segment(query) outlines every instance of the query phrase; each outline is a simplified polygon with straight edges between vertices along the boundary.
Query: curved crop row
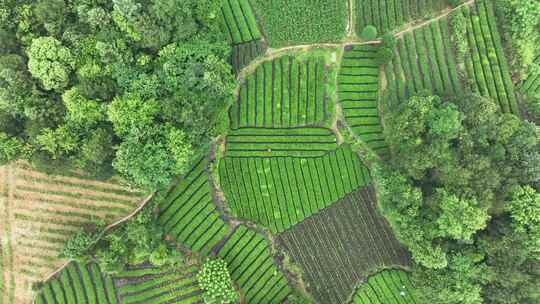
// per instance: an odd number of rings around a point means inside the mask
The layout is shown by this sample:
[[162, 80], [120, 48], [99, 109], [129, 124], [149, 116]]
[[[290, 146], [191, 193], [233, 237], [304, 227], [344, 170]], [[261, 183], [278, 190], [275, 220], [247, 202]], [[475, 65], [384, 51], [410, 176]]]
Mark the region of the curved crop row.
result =
[[197, 163], [178, 183], [166, 196], [159, 204], [160, 211], [158, 219], [163, 226], [166, 233], [171, 235], [175, 240], [194, 251], [199, 252], [205, 255], [209, 254], [212, 249], [227, 233], [228, 227], [222, 219], [212, 200], [211, 187], [208, 179], [207, 164], [206, 159], [201, 158]]
[[397, 270], [384, 270], [370, 277], [367, 282], [360, 286], [354, 296], [351, 304], [385, 304], [389, 303], [402, 304], [415, 304], [414, 289], [411, 283], [408, 275], [405, 271]]
[[81, 265], [73, 262], [65, 268], [54, 278], [45, 283], [41, 291], [37, 294], [35, 304], [58, 304], [62, 303], [73, 304], [77, 303], [98, 304], [119, 304], [116, 295], [116, 291], [111, 277], [106, 275], [102, 274], [97, 264]]
[[226, 261], [232, 278], [240, 288], [246, 303], [253, 304], [280, 304], [291, 292], [286, 277], [281, 273], [275, 265], [273, 258], [270, 252], [270, 244], [265, 238], [241, 224], [226, 241], [223, 246], [218, 252], [218, 256]]
[[444, 10], [447, 6], [447, 1], [443, 0], [356, 0], [355, 4], [356, 16], [356, 31], [359, 36], [366, 25], [374, 25], [381, 33], [392, 31], [409, 21], [425, 17], [435, 12]]

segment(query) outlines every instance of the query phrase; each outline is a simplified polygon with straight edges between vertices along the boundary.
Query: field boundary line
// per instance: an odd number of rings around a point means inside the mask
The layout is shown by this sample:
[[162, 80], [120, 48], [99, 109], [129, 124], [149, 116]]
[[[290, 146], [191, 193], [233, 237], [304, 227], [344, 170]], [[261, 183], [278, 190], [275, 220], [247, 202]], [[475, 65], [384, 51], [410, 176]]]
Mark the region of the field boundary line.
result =
[[[109, 231], [119, 225], [127, 221], [137, 214], [141, 210], [143, 209], [154, 196], [156, 192], [153, 192], [147, 196], [142, 202], [139, 207], [138, 207], [125, 217], [118, 220], [106, 226], [100, 234], [98, 239], [100, 239]], [[45, 282], [49, 280], [69, 265], [73, 261], [71, 260], [67, 261], [54, 271], [41, 280], [41, 282]]]

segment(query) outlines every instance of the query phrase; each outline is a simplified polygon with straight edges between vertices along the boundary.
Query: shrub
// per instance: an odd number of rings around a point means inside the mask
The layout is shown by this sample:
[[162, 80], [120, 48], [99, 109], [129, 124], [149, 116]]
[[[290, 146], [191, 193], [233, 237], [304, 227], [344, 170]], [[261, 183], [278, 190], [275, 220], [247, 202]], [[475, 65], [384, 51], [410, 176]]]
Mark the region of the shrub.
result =
[[221, 304], [232, 303], [238, 299], [236, 292], [233, 287], [229, 272], [228, 271], [226, 262], [220, 259], [213, 260], [208, 260], [202, 267], [197, 276], [200, 288], [204, 291], [203, 296], [205, 304]]
[[456, 12], [451, 17], [451, 21], [450, 26], [451, 24], [452, 39], [455, 46], [456, 51], [456, 55], [459, 63], [463, 62], [468, 49], [468, 45], [466, 40], [467, 34], [467, 20], [465, 16], [460, 12]]
[[369, 41], [369, 40], [373, 40], [376, 39], [378, 33], [376, 27], [372, 25], [365, 26], [361, 33], [361, 38], [362, 38]]

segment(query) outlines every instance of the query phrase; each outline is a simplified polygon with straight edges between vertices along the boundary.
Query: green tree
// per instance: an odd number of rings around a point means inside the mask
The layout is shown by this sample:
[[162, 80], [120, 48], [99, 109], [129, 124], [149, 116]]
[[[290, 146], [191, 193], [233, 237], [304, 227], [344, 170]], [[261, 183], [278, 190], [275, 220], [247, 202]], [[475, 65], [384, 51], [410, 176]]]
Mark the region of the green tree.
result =
[[460, 241], [464, 241], [471, 242], [473, 236], [477, 231], [485, 229], [490, 216], [486, 207], [481, 207], [475, 198], [468, 199], [459, 197], [453, 194], [448, 193], [446, 189], [438, 188], [434, 197], [436, 205], [440, 206], [441, 213], [436, 221], [440, 236], [454, 239]]
[[75, 66], [75, 61], [73, 56], [68, 48], [62, 45], [62, 43], [53, 37], [41, 37], [33, 40], [28, 52], [29, 61], [28, 62], [28, 69], [33, 76], [42, 81], [43, 87], [47, 90], [60, 89], [65, 88], [68, 84], [70, 79], [70, 75]]
[[200, 287], [203, 291], [203, 298], [205, 303], [210, 304], [223, 304], [232, 303], [238, 300], [238, 296], [233, 286], [227, 266], [226, 262], [220, 259], [215, 259], [206, 261], [197, 275], [197, 279]]
[[368, 25], [364, 27], [360, 35], [361, 38], [368, 41], [375, 40], [377, 37], [378, 32], [376, 27], [372, 25]]
[[13, 137], [8, 136], [6, 133], [0, 132], [0, 165], [5, 165], [12, 161], [17, 159], [21, 153], [23, 153], [24, 148], [22, 143], [17, 139]]

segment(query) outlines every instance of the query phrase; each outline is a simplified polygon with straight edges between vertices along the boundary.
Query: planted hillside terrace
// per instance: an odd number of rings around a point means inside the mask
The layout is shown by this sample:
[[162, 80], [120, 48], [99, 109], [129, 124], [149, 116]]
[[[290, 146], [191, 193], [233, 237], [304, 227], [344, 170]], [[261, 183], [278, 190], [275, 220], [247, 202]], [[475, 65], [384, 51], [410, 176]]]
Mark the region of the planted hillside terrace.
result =
[[270, 251], [271, 249], [269, 242], [261, 235], [240, 224], [225, 242], [223, 246], [219, 251], [217, 255], [227, 262], [229, 271], [233, 280], [239, 287], [246, 303], [255, 304], [281, 304], [287, 296], [291, 293], [287, 279], [276, 266]]
[[407, 266], [409, 262], [408, 254], [395, 238], [386, 222], [376, 211], [374, 192], [369, 186], [357, 190], [317, 214], [306, 219], [301, 223], [278, 235], [278, 243], [288, 254], [293, 262], [301, 268], [308, 292], [312, 294], [318, 303], [333, 304], [346, 303], [354, 291], [355, 286], [365, 281], [368, 275], [379, 269], [398, 266]]
[[442, 11], [448, 7], [447, 1], [443, 0], [355, 0], [356, 22], [356, 31], [359, 36], [365, 26], [371, 25], [375, 26], [380, 33], [384, 33], [395, 30], [406, 23], [417, 19], [421, 19]]
[[321, 157], [311, 158], [285, 157], [251, 158], [226, 157], [221, 161], [219, 169], [222, 189], [233, 213], [240, 218], [252, 221], [268, 228], [275, 233], [284, 231], [335, 202], [357, 188], [368, 184], [370, 179], [369, 172], [349, 146], [342, 146], [338, 149], [330, 152]]
[[386, 90], [387, 106], [395, 107], [412, 96], [422, 92], [444, 96], [454, 96], [462, 91], [462, 85], [458, 76], [458, 67], [450, 38], [448, 19], [444, 17], [411, 31], [404, 33], [402, 37], [397, 40], [397, 45], [394, 52], [394, 59], [385, 67], [385, 74], [388, 84]]
[[164, 268], [150, 267], [133, 268], [124, 271], [115, 276], [118, 287], [118, 293], [120, 300], [120, 304], [162, 304], [166, 303], [185, 304], [189, 304], [202, 303], [202, 292], [198, 286], [196, 275], [198, 270], [196, 266], [174, 268], [168, 267]]
[[377, 46], [361, 45], [363, 46], [347, 46], [344, 53], [339, 72], [338, 79], [338, 94], [345, 121], [355, 134], [371, 148], [376, 151], [382, 153], [386, 153], [388, 149], [384, 140], [378, 109], [379, 67], [376, 58]]
[[37, 294], [35, 304], [72, 304], [76, 303], [99, 304], [119, 304], [112, 278], [102, 273], [96, 264], [81, 265], [73, 262], [71, 263], [52, 279], [46, 282], [41, 291]]
[[263, 38], [258, 26], [256, 18], [251, 6], [248, 0], [224, 0], [222, 6], [221, 11], [224, 31], [227, 35], [232, 46], [231, 63], [234, 70], [237, 73], [256, 57], [264, 53], [266, 46], [262, 38]]
[[166, 196], [159, 204], [160, 211], [158, 219], [163, 226], [165, 233], [169, 234], [178, 242], [194, 251], [204, 255], [208, 255], [212, 249], [220, 240], [224, 238], [228, 231], [228, 225], [221, 219], [220, 214], [213, 202], [207, 169], [208, 164], [206, 158], [201, 158], [193, 167]]
[[369, 277], [368, 281], [360, 286], [354, 295], [351, 304], [386, 304], [390, 303], [401, 304], [416, 304], [417, 302], [414, 295], [414, 288], [407, 272], [400, 270], [384, 270]]
[[338, 147], [336, 138], [332, 131], [324, 128], [305, 128], [283, 129], [241, 128], [243, 129], [233, 130], [227, 134], [226, 149], [226, 156], [231, 157], [276, 157], [280, 156], [285, 157], [320, 157], [329, 152], [334, 150]]
[[286, 128], [321, 125], [328, 119], [332, 112], [332, 107], [326, 95], [327, 72], [323, 58], [309, 58], [301, 60], [291, 56], [285, 56], [263, 63], [250, 75], [243, 82], [240, 87], [239, 97], [230, 110], [231, 127], [233, 130], [246, 127], [275, 128]]
[[509, 67], [503, 49], [494, 14], [493, 4], [489, 1], [477, 1], [472, 10], [467, 6], [463, 6], [461, 11], [467, 18], [467, 38], [470, 55], [466, 57], [465, 64], [467, 72], [469, 78], [474, 79], [471, 83], [473, 90], [485, 96], [489, 96], [498, 102], [503, 112], [507, 112], [518, 114], [517, 101], [513, 83], [510, 76]]

